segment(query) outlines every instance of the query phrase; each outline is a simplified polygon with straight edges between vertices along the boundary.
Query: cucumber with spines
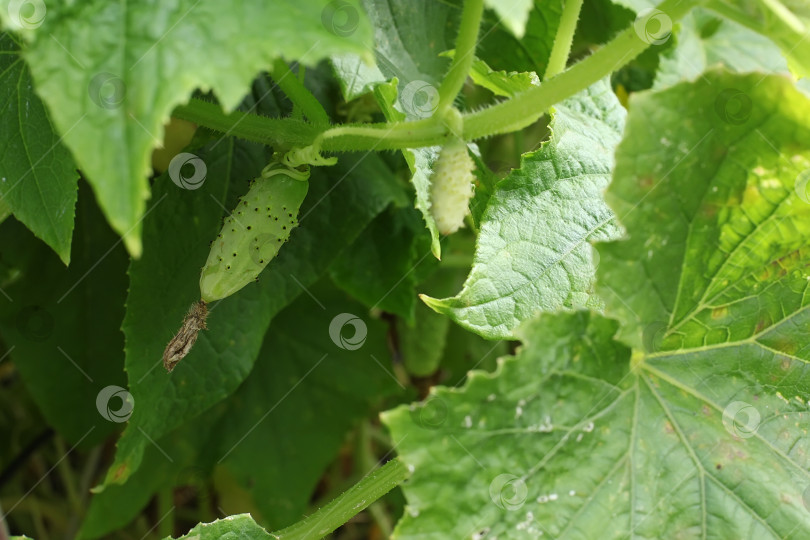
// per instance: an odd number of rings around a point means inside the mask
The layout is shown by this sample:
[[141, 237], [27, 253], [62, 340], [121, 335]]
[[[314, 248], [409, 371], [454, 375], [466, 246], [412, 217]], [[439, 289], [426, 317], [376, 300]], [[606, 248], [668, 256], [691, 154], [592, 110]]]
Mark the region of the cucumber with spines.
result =
[[475, 164], [469, 155], [466, 143], [460, 139], [454, 139], [445, 144], [440, 153], [431, 176], [431, 212], [439, 232], [443, 235], [448, 235], [453, 233], [463, 226], [465, 217], [469, 212], [469, 203], [473, 195], [473, 185]]
[[206, 263], [201, 272], [200, 285], [202, 301], [210, 302], [224, 298], [233, 294], [255, 280], [289, 238], [291, 232], [298, 224], [297, 220], [300, 207], [308, 191], [309, 169], [301, 170], [278, 163], [272, 163], [263, 170], [261, 176], [252, 182], [248, 192], [240, 198], [235, 209], [225, 220], [221, 231], [212, 244]]

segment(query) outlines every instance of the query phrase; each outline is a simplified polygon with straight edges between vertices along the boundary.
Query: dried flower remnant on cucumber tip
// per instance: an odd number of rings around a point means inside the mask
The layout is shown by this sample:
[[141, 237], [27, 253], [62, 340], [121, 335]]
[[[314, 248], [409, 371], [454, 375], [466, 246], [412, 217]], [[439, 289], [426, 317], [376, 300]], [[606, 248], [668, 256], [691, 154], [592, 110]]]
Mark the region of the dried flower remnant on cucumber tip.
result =
[[167, 371], [171, 372], [174, 368], [190, 351], [197, 339], [200, 330], [206, 329], [206, 319], [208, 314], [207, 303], [201, 300], [193, 304], [184, 318], [181, 328], [167, 345], [163, 354], [163, 364]]
[[252, 182], [249, 191], [240, 198], [235, 209], [224, 221], [223, 227], [211, 246], [206, 263], [202, 270], [200, 280], [201, 300], [193, 305], [184, 320], [181, 328], [164, 350], [163, 364], [169, 372], [188, 354], [196, 341], [199, 331], [206, 328], [207, 303], [230, 296], [255, 280], [288, 239], [291, 231], [297, 226], [298, 212], [308, 190], [309, 169], [299, 170], [274, 161], [263, 170], [261, 176]]

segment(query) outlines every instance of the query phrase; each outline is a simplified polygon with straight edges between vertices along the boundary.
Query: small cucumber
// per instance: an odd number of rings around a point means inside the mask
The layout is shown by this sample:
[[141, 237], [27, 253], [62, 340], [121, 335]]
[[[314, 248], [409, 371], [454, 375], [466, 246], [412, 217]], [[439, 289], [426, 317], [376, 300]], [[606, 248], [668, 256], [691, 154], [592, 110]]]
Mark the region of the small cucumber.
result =
[[449, 142], [442, 148], [431, 176], [431, 211], [439, 231], [444, 236], [455, 232], [463, 225], [465, 216], [469, 213], [469, 202], [473, 195], [473, 185], [475, 164], [469, 155], [466, 143], [460, 139], [456, 139]]
[[210, 302], [230, 296], [256, 279], [290, 236], [291, 231], [298, 225], [297, 219], [300, 207], [308, 191], [309, 170], [302, 171], [277, 163], [272, 163], [263, 169], [261, 177], [253, 181], [248, 192], [242, 196], [232, 214], [225, 219], [222, 230], [212, 244], [206, 263], [201, 272], [200, 285], [201, 297], [204, 302]]

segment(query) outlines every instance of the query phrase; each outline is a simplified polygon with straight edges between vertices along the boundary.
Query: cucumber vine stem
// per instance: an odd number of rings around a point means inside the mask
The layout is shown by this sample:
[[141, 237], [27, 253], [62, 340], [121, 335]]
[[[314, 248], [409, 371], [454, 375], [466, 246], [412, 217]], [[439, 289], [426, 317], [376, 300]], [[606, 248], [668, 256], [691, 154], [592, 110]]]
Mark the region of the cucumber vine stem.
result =
[[344, 524], [351, 518], [405, 480], [410, 474], [408, 468], [398, 459], [394, 459], [366, 476], [336, 499], [303, 520], [287, 528], [271, 534], [278, 540], [306, 540], [314, 538], [321, 538]]
[[550, 79], [565, 70], [569, 56], [577, 23], [583, 2], [583, 0], [565, 0], [563, 10], [551, 53], [549, 58], [544, 76], [544, 80]]
[[327, 125], [331, 122], [324, 108], [291, 70], [284, 60], [278, 58], [273, 62], [272, 78], [281, 89], [290, 99], [296, 107], [298, 107], [309, 120], [316, 124]]
[[188, 104], [179, 106], [171, 113], [175, 117], [186, 120], [220, 132], [274, 147], [285, 148], [308, 145], [322, 131], [319, 127], [304, 121], [288, 118], [271, 118], [260, 115], [234, 111], [225, 115], [219, 105], [201, 99], [191, 98]]
[[[415, 121], [335, 126], [329, 129], [290, 119], [275, 119], [235, 112], [226, 115], [215, 105], [193, 99], [189, 105], [176, 109], [175, 116], [239, 137], [285, 148], [315, 145], [319, 150], [336, 152], [384, 150], [442, 145], [452, 136], [441, 115]], [[468, 141], [519, 130], [535, 122], [553, 105], [579, 92], [625, 65], [651, 45], [637, 34], [634, 24], [600, 49], [568, 69], [537, 86], [518, 94], [512, 98], [481, 110], [463, 115], [463, 138]], [[665, 0], [656, 8], [674, 23], [705, 0]], [[456, 57], [464, 57], [457, 50]]]
[[483, 0], [465, 0], [453, 58], [451, 65], [439, 88], [439, 98], [438, 111], [440, 115], [452, 105], [454, 100], [464, 85], [475, 57], [475, 52], [481, 19], [483, 14]]
[[[634, 25], [624, 31], [603, 47], [565, 71], [538, 86], [521, 93], [509, 100], [471, 114], [465, 115], [464, 124], [464, 138], [469, 141], [491, 135], [519, 130], [535, 122], [553, 105], [579, 92], [628, 63], [652, 44], [641, 38]], [[694, 7], [701, 4], [704, 0], [665, 0], [656, 8], [674, 22], [681, 19]]]

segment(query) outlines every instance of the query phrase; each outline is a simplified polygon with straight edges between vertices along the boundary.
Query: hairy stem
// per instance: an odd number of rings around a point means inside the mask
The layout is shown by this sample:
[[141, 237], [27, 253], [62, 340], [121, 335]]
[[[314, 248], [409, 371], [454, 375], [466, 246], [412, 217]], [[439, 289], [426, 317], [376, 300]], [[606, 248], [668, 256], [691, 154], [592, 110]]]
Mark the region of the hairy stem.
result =
[[[579, 92], [628, 63], [651, 45], [639, 36], [634, 25], [624, 31], [602, 48], [562, 73], [536, 87], [530, 89], [517, 95], [512, 99], [483, 110], [465, 116], [464, 125], [464, 138], [469, 141], [490, 135], [509, 132], [524, 128], [538, 120], [550, 107], [566, 98]], [[680, 19], [703, 0], [665, 0], [657, 8], [674, 22]]]
[[320, 131], [318, 127], [300, 120], [290, 119], [271, 118], [237, 111], [225, 114], [219, 105], [199, 99], [192, 98], [187, 105], [177, 107], [173, 112], [173, 116], [196, 123], [222, 133], [280, 148], [289, 148], [295, 146], [305, 146], [310, 144]]
[[271, 535], [278, 540], [302, 540], [314, 538], [321, 538], [333, 531], [406, 479], [410, 475], [407, 467], [398, 459], [394, 459], [368, 475], [336, 499], [303, 520], [287, 528]]
[[329, 118], [323, 107], [314, 96], [292, 72], [287, 64], [281, 58], [277, 58], [273, 64], [272, 78], [293, 103], [295, 107], [299, 108], [310, 121], [316, 124], [323, 124], [327, 125], [330, 123]]
[[[357, 453], [357, 464], [360, 471], [364, 472], [373, 470], [377, 465], [377, 460], [373, 452], [373, 444], [371, 438], [371, 428], [369, 420], [366, 419], [361, 422], [358, 428]], [[369, 505], [368, 510], [372, 518], [377, 524], [384, 538], [390, 538], [393, 528], [391, 520], [387, 514], [384, 503], [378, 500]]]
[[[384, 150], [441, 145], [453, 136], [440, 115], [416, 121], [336, 126], [328, 129], [292, 119], [274, 119], [237, 112], [225, 115], [218, 106], [201, 100], [193, 100], [188, 104], [175, 110], [175, 116], [242, 138], [259, 142], [282, 149], [314, 145], [321, 150], [335, 152]], [[497, 134], [517, 131], [535, 122], [553, 105], [579, 92], [628, 63], [651, 44], [639, 36], [634, 24], [595, 53], [554, 77], [510, 99], [479, 111], [463, 115], [463, 139], [473, 140]], [[674, 23], [705, 0], [665, 0], [657, 8]], [[454, 63], [466, 55], [458, 48], [454, 57]], [[454, 73], [464, 73], [457, 85], [462, 84], [467, 72], [460, 69]], [[446, 95], [450, 95], [449, 86], [442, 84]]]
[[577, 23], [583, 2], [583, 0], [566, 0], [564, 6], [558, 29], [543, 79], [548, 80], [565, 70], [569, 56]]
[[439, 88], [439, 102], [438, 109], [440, 113], [451, 107], [454, 100], [462, 88], [466, 79], [474, 59], [475, 52], [480, 24], [483, 13], [483, 0], [465, 0], [455, 50], [450, 68]]

